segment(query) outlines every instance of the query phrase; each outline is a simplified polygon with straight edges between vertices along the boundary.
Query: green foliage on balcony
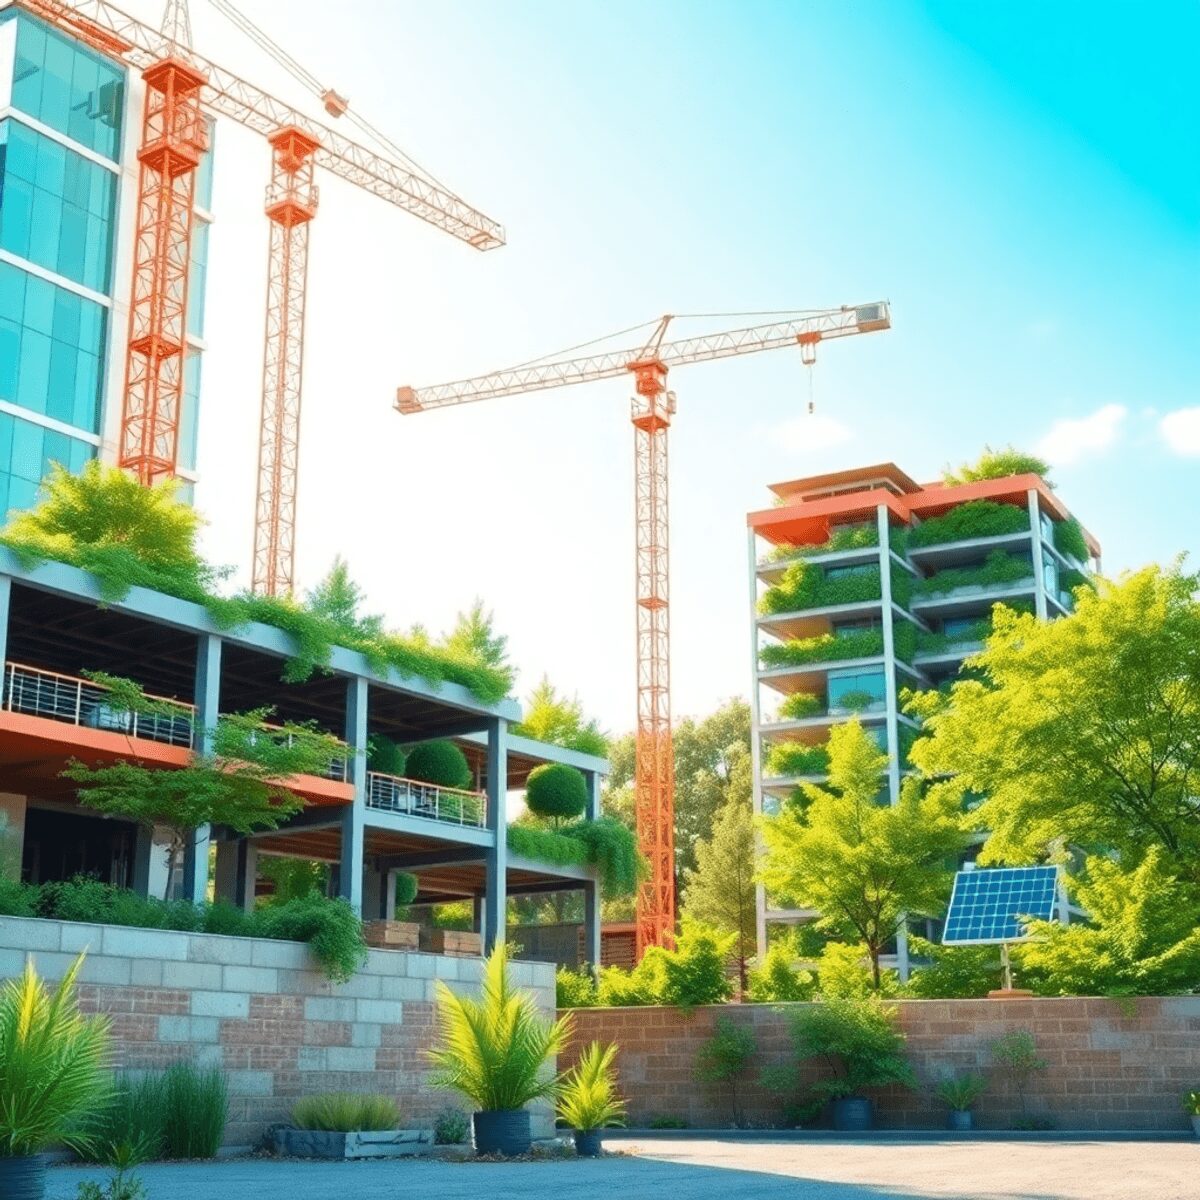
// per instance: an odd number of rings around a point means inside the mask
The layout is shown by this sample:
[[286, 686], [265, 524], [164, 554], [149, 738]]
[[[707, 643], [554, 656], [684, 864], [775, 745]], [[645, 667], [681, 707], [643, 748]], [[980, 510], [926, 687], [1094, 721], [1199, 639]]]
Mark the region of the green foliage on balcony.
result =
[[914, 578], [908, 571], [893, 564], [891, 572], [891, 594], [892, 600], [903, 608], [907, 608], [911, 601], [914, 585]]
[[878, 543], [878, 529], [873, 523], [868, 525], [857, 525], [835, 528], [825, 542], [811, 545], [787, 546], [775, 547], [769, 557], [773, 559], [782, 559], [794, 557], [811, 557], [827, 553], [857, 549], [876, 547]]
[[801, 611], [828, 606], [880, 599], [881, 593], [881, 576], [879, 567], [870, 567], [858, 573], [830, 578], [820, 566], [801, 561], [788, 566], [780, 583], [767, 590], [759, 601], [759, 612], [764, 615]]
[[975, 463], [963, 463], [956, 469], [948, 467], [943, 472], [944, 482], [949, 485], [956, 485], [1023, 474], [1034, 474], [1042, 477], [1046, 483], [1051, 484], [1048, 477], [1050, 466], [1046, 461], [1037, 456], [1020, 451], [1011, 445], [996, 450], [987, 444]]
[[786, 697], [779, 707], [778, 712], [780, 718], [798, 720], [822, 714], [825, 710], [824, 700], [820, 696], [805, 692], [798, 692]]
[[913, 624], [907, 621], [896, 621], [893, 628], [893, 642], [896, 657], [901, 661], [911, 663], [918, 645], [918, 630]]
[[918, 631], [916, 637], [918, 651], [924, 654], [934, 654], [943, 653], [962, 645], [983, 642], [992, 632], [992, 622], [990, 618], [983, 618], [968, 627], [952, 633]]
[[553, 830], [528, 818], [508, 826], [506, 839], [509, 850], [515, 854], [560, 866], [594, 866], [598, 869], [606, 897], [615, 898], [632, 894], [644, 872], [644, 863], [637, 849], [635, 836], [629, 827], [615, 818], [605, 817], [595, 820], [580, 820]]
[[1091, 576], [1082, 571], [1072, 568], [1061, 570], [1059, 578], [1060, 587], [1073, 593], [1078, 587], [1086, 587], [1093, 591], [1096, 590], [1095, 582]]
[[1013, 505], [984, 500], [974, 500], [960, 505], [944, 514], [929, 519], [908, 532], [908, 548], [916, 548], [978, 538], [1000, 536], [1030, 530], [1028, 510]]
[[1029, 561], [1000, 550], [994, 550], [981, 565], [946, 569], [916, 583], [915, 591], [918, 596], [930, 596], [944, 594], [967, 586], [1003, 586], [1029, 579], [1033, 576], [1033, 568]]
[[1089, 558], [1088, 547], [1080, 524], [1076, 518], [1072, 517], [1066, 520], [1055, 522], [1053, 528], [1054, 544], [1060, 553], [1081, 563], [1086, 563]]
[[813, 663], [880, 656], [883, 652], [883, 635], [880, 629], [850, 631], [840, 636], [828, 634], [766, 645], [760, 651], [760, 661], [764, 668], [808, 665]]
[[825, 745], [809, 746], [790, 742], [773, 745], [767, 756], [765, 767], [765, 776], [785, 778], [793, 776], [823, 774], [827, 772], [829, 763], [828, 749]]

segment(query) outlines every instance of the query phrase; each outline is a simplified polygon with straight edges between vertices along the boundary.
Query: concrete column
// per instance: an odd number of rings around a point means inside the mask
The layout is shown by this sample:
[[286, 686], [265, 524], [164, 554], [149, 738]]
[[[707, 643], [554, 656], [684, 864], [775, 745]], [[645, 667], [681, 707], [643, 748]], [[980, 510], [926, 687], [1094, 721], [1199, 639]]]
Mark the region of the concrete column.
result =
[[139, 825], [136, 830], [130, 887], [140, 896], [147, 897], [150, 893], [151, 858], [154, 851], [153, 831], [149, 828]]
[[[0, 668], [7, 668], [7, 644], [9, 625], [12, 581], [9, 576], [0, 577]], [[7, 689], [7, 670], [4, 670], [4, 685]]]
[[485, 878], [483, 948], [486, 955], [506, 938], [507, 902], [506, 875], [507, 870], [506, 813], [507, 787], [507, 749], [508, 723], [499, 717], [488, 721], [487, 764], [487, 827], [494, 837], [485, 857]]
[[588, 820], [598, 820], [602, 814], [601, 804], [602, 786], [602, 779], [599, 773], [595, 771], [584, 771], [584, 775], [588, 794], [588, 800], [585, 813]]
[[382, 876], [381, 915], [384, 920], [394, 920], [396, 915], [396, 871], [388, 870]]
[[368, 681], [362, 676], [348, 680], [347, 691], [345, 739], [349, 748], [348, 755], [349, 777], [354, 789], [353, 802], [343, 810], [341, 829], [341, 859], [337, 893], [349, 902], [354, 911], [361, 914], [363, 910], [363, 889], [367, 755], [367, 721]]
[[472, 931], [481, 934], [484, 932], [485, 919], [484, 902], [482, 895], [477, 895], [473, 898], [472, 905]]
[[239, 853], [239, 843], [229, 840], [222, 840], [217, 843], [214, 876], [214, 895], [216, 900], [236, 904], [237, 890], [237, 880]]
[[[760, 728], [759, 637], [756, 620], [758, 595], [757, 580], [757, 552], [756, 535], [753, 529], [748, 529], [748, 545], [751, 628], [751, 685], [750, 689], [752, 778], [752, 807], [755, 817], [762, 815], [762, 761]], [[756, 943], [758, 956], [762, 958], [767, 950], [766, 900], [765, 887], [760, 883], [755, 883]], [[755, 836], [756, 857], [763, 853], [762, 839], [756, 827]]]
[[594, 973], [598, 972], [601, 964], [601, 901], [599, 884], [593, 881], [586, 882], [583, 889], [584, 907], [584, 960]]
[[1031, 532], [1031, 552], [1035, 584], [1035, 610], [1038, 619], [1044, 621], [1048, 619], [1048, 609], [1044, 576], [1043, 545], [1041, 534], [1040, 507], [1038, 492], [1034, 489], [1028, 489], [1028, 508]]
[[[198, 640], [194, 693], [196, 720], [193, 749], [199, 754], [211, 753], [219, 711], [222, 640], [214, 635], [201, 635]], [[193, 903], [201, 903], [207, 899], [211, 829], [206, 823], [195, 830], [185, 846], [181, 898]]]
[[882, 629], [883, 633], [889, 794], [892, 805], [899, 802], [900, 786], [900, 746], [898, 728], [898, 697], [893, 615], [891, 595], [891, 555], [889, 541], [890, 525], [887, 506], [879, 505], [877, 509], [877, 522], [880, 556], [882, 612]]
[[380, 871], [371, 861], [364, 865], [363, 882], [362, 914], [364, 920], [379, 918], [384, 914], [385, 898], [385, 873]]
[[244, 837], [237, 845], [237, 863], [234, 902], [246, 912], [252, 912], [255, 907], [258, 851], [253, 841]]

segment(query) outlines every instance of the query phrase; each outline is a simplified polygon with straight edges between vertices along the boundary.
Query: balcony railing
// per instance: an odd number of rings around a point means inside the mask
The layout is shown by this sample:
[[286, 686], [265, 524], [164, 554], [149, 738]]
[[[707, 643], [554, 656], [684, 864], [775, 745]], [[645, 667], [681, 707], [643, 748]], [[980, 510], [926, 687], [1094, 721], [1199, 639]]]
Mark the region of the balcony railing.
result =
[[481, 827], [485, 826], [487, 810], [486, 797], [481, 793], [443, 787], [395, 776], [368, 771], [367, 780], [367, 807], [376, 810], [420, 817], [466, 826]]
[[[348, 757], [340, 756], [330, 760], [329, 766], [325, 769], [315, 773], [320, 777], [340, 782], [348, 781]], [[263, 722], [262, 727], [272, 735], [284, 733], [283, 726]], [[289, 732], [281, 741], [290, 748], [295, 742], [295, 736]]]
[[194, 737], [194, 706], [153, 696], [147, 698], [178, 709], [178, 713], [152, 714], [137, 713], [112, 703], [110, 689], [87, 680], [9, 661], [4, 670], [3, 708], [9, 711], [51, 719], [83, 727], [115, 732], [171, 745], [192, 747]]

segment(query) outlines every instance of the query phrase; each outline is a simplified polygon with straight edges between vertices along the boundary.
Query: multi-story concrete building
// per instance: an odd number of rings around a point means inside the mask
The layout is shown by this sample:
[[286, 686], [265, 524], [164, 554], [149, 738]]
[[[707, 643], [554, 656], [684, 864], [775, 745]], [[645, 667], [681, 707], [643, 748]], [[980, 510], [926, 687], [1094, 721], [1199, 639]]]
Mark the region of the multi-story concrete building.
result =
[[[776, 507], [748, 514], [753, 622], [752, 732], [755, 812], [774, 812], [801, 783], [824, 781], [827, 763], [826, 743], [832, 726], [857, 717], [889, 757], [879, 801], [896, 803], [908, 750], [920, 727], [902, 709], [898, 698], [903, 689], [935, 687], [954, 676], [987, 635], [993, 607], [998, 601], [1051, 620], [1072, 610], [1072, 588], [1088, 569], [1099, 569], [1099, 548], [1043, 478], [1033, 473], [961, 484], [918, 484], [894, 464], [888, 463], [775, 484]], [[758, 939], [765, 947], [768, 924], [810, 921], [813, 912], [776, 907], [759, 887]], [[907, 974], [907, 954], [902, 940], [891, 963]]]
[[[94, 456], [112, 462], [117, 459], [125, 382], [134, 227], [138, 188], [137, 149], [144, 89], [141, 77], [17, 7], [0, 10], [0, 521], [9, 510], [29, 508], [53, 461], [75, 471]], [[191, 241], [186, 355], [180, 421], [178, 472], [189, 492], [196, 478], [196, 450], [212, 181], [212, 122], [208, 150], [197, 171]]]

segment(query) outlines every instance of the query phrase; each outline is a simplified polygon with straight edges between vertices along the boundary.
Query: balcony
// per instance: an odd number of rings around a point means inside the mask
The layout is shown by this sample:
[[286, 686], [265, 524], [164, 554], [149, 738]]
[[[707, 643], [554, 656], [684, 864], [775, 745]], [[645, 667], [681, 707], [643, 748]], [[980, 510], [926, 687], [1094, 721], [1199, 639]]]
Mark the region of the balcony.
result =
[[366, 802], [368, 808], [377, 811], [417, 817], [464, 826], [482, 828], [486, 825], [487, 809], [486, 797], [482, 793], [444, 787], [396, 776], [368, 771]]
[[116, 733], [185, 748], [193, 747], [195, 730], [193, 706], [153, 696], [146, 697], [158, 705], [168, 705], [179, 713], [141, 714], [112, 704], [110, 689], [90, 681], [9, 661], [4, 669], [3, 709], [10, 712], [49, 719], [83, 728]]

